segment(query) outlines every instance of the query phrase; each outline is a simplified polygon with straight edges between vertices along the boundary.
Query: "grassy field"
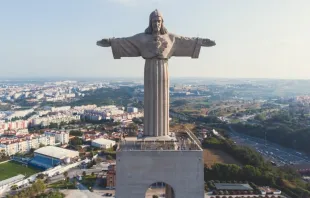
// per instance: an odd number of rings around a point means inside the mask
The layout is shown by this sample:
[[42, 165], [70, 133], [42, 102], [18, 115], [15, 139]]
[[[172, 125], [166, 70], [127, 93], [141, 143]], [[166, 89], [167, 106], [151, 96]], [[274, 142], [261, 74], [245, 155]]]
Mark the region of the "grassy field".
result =
[[8, 162], [0, 164], [0, 181], [4, 180], [17, 175], [20, 174], [24, 174], [22, 175], [28, 176], [32, 175], [40, 171], [35, 169], [34, 169], [30, 167], [26, 167], [20, 164], [11, 161], [9, 162]]
[[231, 164], [242, 165], [237, 161], [233, 158], [233, 157], [226, 153], [222, 151], [215, 149], [204, 149], [204, 154], [203, 152], [204, 158], [204, 163], [209, 167], [216, 163], [222, 163]]

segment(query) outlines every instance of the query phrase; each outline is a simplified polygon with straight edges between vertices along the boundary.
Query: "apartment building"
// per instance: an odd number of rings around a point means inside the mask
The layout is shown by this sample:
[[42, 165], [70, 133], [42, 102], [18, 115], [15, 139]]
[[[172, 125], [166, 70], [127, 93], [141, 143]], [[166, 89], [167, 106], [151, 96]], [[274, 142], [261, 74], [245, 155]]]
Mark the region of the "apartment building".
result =
[[46, 145], [55, 145], [55, 137], [51, 136], [43, 135], [27, 135], [21, 137], [17, 136], [13, 139], [6, 138], [8, 139], [0, 139], [0, 148], [4, 150], [8, 156], [13, 155], [17, 153], [22, 153], [29, 152], [32, 148], [36, 149], [40, 147], [41, 144]]
[[44, 117], [34, 118], [31, 122], [31, 126], [35, 126], [40, 125], [47, 126], [51, 123], [59, 123], [64, 122], [68, 123], [68, 122], [76, 120], [80, 120], [80, 116], [78, 115], [74, 115], [58, 114], [59, 115], [54, 115], [46, 117]]
[[45, 131], [44, 134], [48, 136], [53, 136], [55, 137], [55, 141], [56, 143], [67, 144], [69, 141], [69, 132], [63, 131]]
[[106, 175], [107, 183], [107, 188], [114, 189], [116, 185], [116, 166], [117, 165], [113, 164], [108, 167], [107, 177]]
[[22, 129], [26, 129], [28, 126], [28, 121], [24, 120], [16, 120], [18, 121], [8, 122], [0, 122], [0, 129], [7, 130]]

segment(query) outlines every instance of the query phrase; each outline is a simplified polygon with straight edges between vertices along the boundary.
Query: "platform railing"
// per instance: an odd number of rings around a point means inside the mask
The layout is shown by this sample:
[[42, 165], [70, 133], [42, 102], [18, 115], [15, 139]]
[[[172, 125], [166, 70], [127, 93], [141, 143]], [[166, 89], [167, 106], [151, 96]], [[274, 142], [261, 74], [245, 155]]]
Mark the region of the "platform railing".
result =
[[186, 127], [186, 132], [188, 135], [195, 143], [198, 147], [199, 149], [203, 150], [201, 144], [201, 143], [198, 138], [197, 138], [195, 134], [194, 135], [192, 131], [190, 131], [186, 126], [185, 129]]

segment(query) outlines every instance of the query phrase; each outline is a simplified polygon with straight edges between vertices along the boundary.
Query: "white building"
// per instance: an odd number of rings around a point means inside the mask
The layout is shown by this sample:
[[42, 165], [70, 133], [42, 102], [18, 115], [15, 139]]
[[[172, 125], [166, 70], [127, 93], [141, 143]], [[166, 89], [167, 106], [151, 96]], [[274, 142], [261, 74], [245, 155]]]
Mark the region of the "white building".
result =
[[73, 93], [69, 93], [71, 94], [66, 94], [64, 95], [66, 99], [67, 98], [74, 98], [75, 96], [75, 94]]
[[53, 136], [55, 137], [55, 141], [56, 143], [67, 144], [69, 141], [69, 132], [63, 131], [45, 131], [44, 134], [48, 136]]
[[65, 96], [60, 96], [56, 97], [47, 97], [45, 100], [48, 102], [52, 102], [61, 101], [65, 100]]
[[43, 125], [46, 126], [50, 124], [51, 123], [59, 123], [64, 122], [68, 123], [68, 122], [76, 120], [80, 120], [80, 116], [78, 115], [74, 115], [58, 114], [59, 115], [54, 115], [45, 117], [41, 117], [33, 119], [31, 122], [31, 126]]
[[28, 121], [24, 120], [15, 120], [17, 121], [9, 122], [0, 122], [0, 129], [7, 130], [25, 129], [29, 128], [28, 127]]
[[35, 156], [39, 155], [43, 157], [52, 158], [60, 160], [64, 160], [66, 158], [74, 158], [79, 157], [79, 153], [80, 152], [71, 150], [58, 147], [52, 146], [48, 146], [40, 148], [36, 150], [35, 150], [34, 154]]
[[123, 121], [130, 120], [134, 118], [138, 118], [143, 117], [143, 113], [139, 112], [137, 113], [128, 113], [124, 114], [116, 115], [111, 116], [110, 119], [112, 119], [116, 122], [117, 121]]
[[120, 109], [114, 105], [107, 105], [109, 106], [96, 107], [98, 108], [88, 110], [88, 109], [84, 111], [84, 115], [86, 116], [91, 115], [95, 115], [100, 116], [105, 119], [113, 115], [117, 115], [124, 114], [124, 111]]
[[130, 113], [137, 113], [138, 112], [138, 108], [134, 107], [127, 107], [127, 112]]
[[104, 149], [108, 149], [114, 146], [115, 145], [115, 141], [107, 139], [101, 138], [97, 139], [96, 139], [92, 141], [91, 145], [95, 147]]
[[51, 110], [53, 112], [63, 111], [67, 111], [71, 109], [71, 106], [63, 106], [59, 107], [52, 107]]
[[31, 148], [39, 148], [40, 146], [40, 144], [47, 145], [55, 145], [55, 137], [51, 136], [41, 135], [33, 136], [35, 135], [26, 135], [26, 136], [16, 139], [11, 139], [1, 140], [0, 144], [0, 148], [4, 150], [8, 156], [13, 155], [17, 153], [22, 153], [29, 152]]
[[24, 117], [29, 114], [33, 112], [35, 110], [33, 109], [29, 109], [27, 110], [15, 111], [11, 112], [9, 116], [7, 116], [8, 121], [9, 120], [15, 117]]
[[41, 116], [42, 116], [46, 115], [52, 111], [49, 110], [40, 110], [42, 111], [37, 111], [38, 115]]
[[18, 175], [17, 175], [13, 177], [0, 181], [0, 194], [4, 192], [2, 190], [9, 187], [18, 182], [22, 181], [25, 177], [24, 175], [20, 174]]
[[39, 100], [43, 98], [44, 98], [44, 94], [38, 94], [37, 96], [36, 94], [36, 99]]
[[74, 106], [73, 109], [76, 110], [89, 110], [97, 108], [97, 106], [95, 105], [84, 105], [80, 106]]

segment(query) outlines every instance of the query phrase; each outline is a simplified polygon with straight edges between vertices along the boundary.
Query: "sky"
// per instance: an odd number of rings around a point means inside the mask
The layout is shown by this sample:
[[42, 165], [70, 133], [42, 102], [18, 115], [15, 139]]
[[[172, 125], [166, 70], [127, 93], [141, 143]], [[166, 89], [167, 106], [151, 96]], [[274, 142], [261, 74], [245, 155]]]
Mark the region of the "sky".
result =
[[158, 9], [163, 15], [165, 25], [169, 32], [184, 36], [207, 38], [216, 41], [217, 46], [209, 48], [203, 48], [200, 53], [199, 59], [192, 59], [188, 57], [172, 57], [169, 61], [169, 74], [173, 77], [211, 77], [234, 78], [269, 78], [292, 79], [310, 79], [310, 0], [170, 0], [21, 0], [1, 0], [0, 5], [0, 77], [4, 78], [93, 77], [143, 77], [144, 61], [141, 57], [131, 58], [113, 59], [111, 48], [104, 48], [96, 46], [96, 42], [102, 38], [131, 36], [137, 33], [143, 32], [148, 25], [148, 17], [153, 10]]

